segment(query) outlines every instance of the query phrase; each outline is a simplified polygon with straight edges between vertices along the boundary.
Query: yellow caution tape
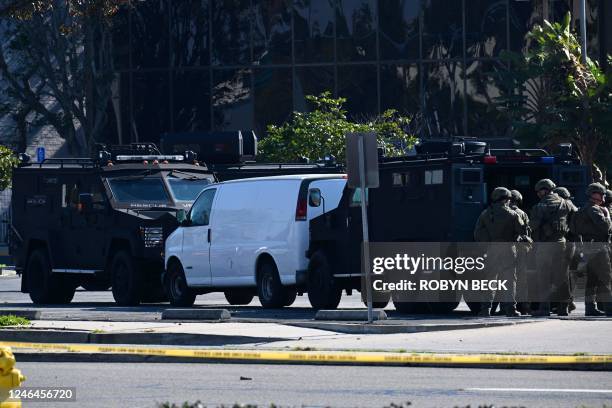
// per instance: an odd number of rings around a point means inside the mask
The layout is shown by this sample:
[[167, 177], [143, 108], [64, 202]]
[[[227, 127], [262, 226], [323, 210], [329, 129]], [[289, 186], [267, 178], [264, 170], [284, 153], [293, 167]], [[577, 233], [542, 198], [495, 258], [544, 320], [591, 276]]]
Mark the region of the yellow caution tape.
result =
[[317, 362], [383, 364], [557, 364], [605, 364], [612, 363], [612, 355], [514, 355], [492, 354], [440, 354], [418, 353], [317, 351], [275, 351], [211, 349], [167, 348], [128, 346], [69, 344], [12, 342], [0, 342], [0, 346], [6, 346], [14, 348], [62, 351], [69, 352], [102, 353], [196, 358], [206, 359], [237, 360], [255, 360], [275, 362]]

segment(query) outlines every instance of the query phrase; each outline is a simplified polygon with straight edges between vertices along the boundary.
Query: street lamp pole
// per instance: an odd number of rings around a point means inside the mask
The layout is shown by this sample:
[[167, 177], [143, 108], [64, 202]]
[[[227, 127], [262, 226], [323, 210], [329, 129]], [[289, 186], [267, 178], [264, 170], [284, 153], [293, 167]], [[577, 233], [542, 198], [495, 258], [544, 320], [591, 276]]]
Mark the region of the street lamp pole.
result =
[[587, 38], [586, 33], [587, 35], [586, 22], [586, 0], [580, 0], [580, 5], [579, 3], [580, 11], [579, 9], [580, 15], [580, 21], [581, 43], [581, 56], [582, 62], [586, 67], [587, 57]]

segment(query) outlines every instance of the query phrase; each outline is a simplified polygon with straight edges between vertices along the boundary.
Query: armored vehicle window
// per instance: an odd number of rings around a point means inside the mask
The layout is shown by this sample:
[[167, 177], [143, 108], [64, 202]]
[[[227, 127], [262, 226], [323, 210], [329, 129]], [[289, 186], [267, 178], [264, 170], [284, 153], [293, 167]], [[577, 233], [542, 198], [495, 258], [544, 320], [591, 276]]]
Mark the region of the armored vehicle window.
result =
[[460, 179], [461, 184], [478, 184], [482, 183], [482, 170], [478, 168], [461, 168], [460, 171]]
[[182, 178], [171, 176], [167, 178], [171, 191], [177, 201], [194, 201], [198, 195], [205, 187], [212, 182], [208, 179], [186, 178]]
[[585, 184], [584, 176], [583, 178], [584, 172], [581, 170], [568, 170], [564, 171], [561, 171], [560, 176], [560, 183], [561, 185]]
[[189, 218], [190, 218], [192, 225], [204, 226], [209, 224], [210, 214], [216, 189], [209, 189], [201, 194], [195, 202], [191, 210]]
[[429, 170], [425, 171], [425, 184], [428, 185], [443, 184], [443, 171], [442, 169], [439, 169], [435, 170]]
[[169, 201], [169, 196], [160, 178], [142, 178], [138, 179], [126, 178], [116, 178], [108, 180], [113, 195], [117, 201], [124, 202], [164, 202]]
[[[352, 207], [359, 206], [361, 203], [361, 196], [362, 196], [360, 188], [356, 188], [353, 192], [351, 196], [350, 205]], [[366, 191], [366, 204], [368, 203], [369, 199], [369, 193], [367, 189]]]

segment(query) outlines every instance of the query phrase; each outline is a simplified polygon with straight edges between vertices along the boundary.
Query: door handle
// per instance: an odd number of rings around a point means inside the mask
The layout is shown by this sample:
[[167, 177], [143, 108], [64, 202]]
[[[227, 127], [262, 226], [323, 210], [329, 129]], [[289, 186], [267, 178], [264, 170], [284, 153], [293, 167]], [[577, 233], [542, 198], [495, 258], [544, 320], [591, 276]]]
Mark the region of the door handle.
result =
[[209, 228], [207, 232], [207, 240], [210, 244], [211, 240], [211, 229]]

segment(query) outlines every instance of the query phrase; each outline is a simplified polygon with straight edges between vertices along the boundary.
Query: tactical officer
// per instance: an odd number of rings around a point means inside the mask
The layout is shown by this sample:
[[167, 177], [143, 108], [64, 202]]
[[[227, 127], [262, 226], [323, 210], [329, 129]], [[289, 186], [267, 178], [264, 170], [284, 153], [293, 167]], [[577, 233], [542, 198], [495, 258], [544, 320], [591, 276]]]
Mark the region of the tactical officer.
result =
[[609, 241], [612, 230], [612, 222], [609, 211], [604, 206], [605, 187], [599, 183], [592, 183], [588, 187], [586, 192], [589, 200], [575, 215], [571, 226], [573, 231], [579, 238], [582, 243], [582, 252], [586, 259], [586, 270], [587, 280], [585, 290], [585, 316], [602, 316], [606, 313], [598, 309], [595, 304], [595, 291], [599, 292], [600, 301], [605, 307], [608, 314], [612, 314], [609, 303], [612, 299], [612, 291], [611, 286], [612, 274], [610, 262], [610, 254]]
[[511, 190], [511, 195], [510, 208], [516, 212], [524, 225], [525, 225], [526, 231], [525, 240], [517, 245], [517, 260], [516, 265], [517, 285], [516, 296], [519, 301], [517, 304], [517, 309], [522, 315], [526, 315], [530, 313], [530, 305], [528, 301], [528, 291], [527, 260], [528, 252], [532, 249], [531, 240], [531, 232], [529, 226], [529, 216], [520, 207], [522, 204], [523, 199], [521, 193], [517, 190]]
[[605, 205], [609, 212], [612, 214], [612, 190], [608, 189], [606, 192], [605, 199]]
[[[536, 183], [535, 190], [540, 200], [531, 210], [530, 222], [533, 240], [537, 242], [535, 252], [536, 258], [537, 276], [536, 295], [539, 301], [539, 309], [532, 314], [536, 316], [550, 316], [550, 304], [552, 300], [559, 300], [557, 311], [558, 316], [568, 316], [567, 306], [570, 300], [568, 271], [566, 259], [565, 236], [569, 230], [567, 220], [572, 208], [568, 202], [552, 191], [556, 186], [551, 179], [542, 179]], [[553, 299], [554, 295], [559, 299]]]
[[[567, 241], [566, 244], [566, 256], [564, 259], [568, 262], [566, 267], [569, 280], [568, 281], [570, 293], [570, 300], [568, 304], [568, 313], [570, 313], [576, 309], [574, 301], [574, 294], [575, 284], [574, 279], [569, 270], [571, 265], [574, 261], [576, 237], [570, 231], [566, 236]], [[568, 215], [568, 227], [571, 223], [572, 217], [578, 210], [578, 209], [573, 202], [570, 191], [564, 187], [558, 186], [552, 191], [567, 201], [571, 209]], [[558, 305], [556, 302], [552, 308], [553, 312], [558, 312]], [[558, 299], [559, 295], [558, 293], [554, 297]]]
[[[479, 242], [489, 242], [487, 250], [487, 258], [494, 260], [487, 268], [487, 278], [491, 280], [496, 279], [507, 280], [509, 289], [501, 294], [500, 298], [506, 316], [519, 316], [515, 306], [516, 283], [516, 249], [514, 244], [522, 237], [526, 236], [526, 227], [518, 214], [509, 207], [511, 196], [511, 191], [503, 187], [496, 187], [492, 193], [491, 198], [492, 202], [490, 206], [482, 212], [478, 219], [474, 232], [475, 240]], [[493, 291], [488, 294], [488, 300], [482, 303], [479, 316], [490, 317], [491, 304], [495, 297], [495, 293]]]

